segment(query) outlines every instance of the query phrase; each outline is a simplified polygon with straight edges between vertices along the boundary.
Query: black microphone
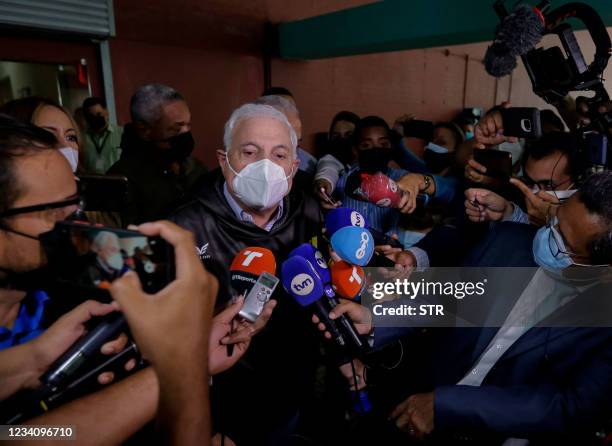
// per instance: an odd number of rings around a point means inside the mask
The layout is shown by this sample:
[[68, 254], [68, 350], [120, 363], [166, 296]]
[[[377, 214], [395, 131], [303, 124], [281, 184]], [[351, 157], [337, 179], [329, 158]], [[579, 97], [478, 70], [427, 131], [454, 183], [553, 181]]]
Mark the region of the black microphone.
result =
[[120, 333], [128, 328], [127, 322], [122, 314], [118, 312], [114, 312], [102, 318], [104, 319], [90, 331], [82, 337], [52, 364], [46, 372], [40, 377], [40, 381], [46, 386], [51, 389], [55, 389], [64, 387], [72, 380], [78, 378], [84, 365], [87, 363], [90, 358], [99, 353], [102, 346], [119, 335]]
[[497, 27], [493, 44], [489, 46], [485, 55], [485, 69], [491, 76], [502, 77], [510, 74], [517, 66], [517, 57], [522, 56], [536, 47], [542, 39], [545, 29], [545, 21], [543, 15], [539, 9], [527, 4], [520, 4], [509, 14], [505, 16]]

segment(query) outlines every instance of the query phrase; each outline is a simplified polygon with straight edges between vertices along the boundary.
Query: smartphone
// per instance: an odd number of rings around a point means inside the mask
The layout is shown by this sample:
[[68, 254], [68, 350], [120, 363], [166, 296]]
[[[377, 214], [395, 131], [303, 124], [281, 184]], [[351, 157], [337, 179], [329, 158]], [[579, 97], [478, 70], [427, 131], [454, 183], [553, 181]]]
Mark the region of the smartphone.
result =
[[404, 136], [409, 137], [413, 137], [421, 139], [428, 142], [433, 140], [434, 125], [432, 121], [417, 120], [413, 119], [403, 124], [404, 132]]
[[253, 287], [246, 296], [242, 307], [239, 313], [240, 316], [251, 322], [255, 322], [256, 320], [263, 310], [264, 305], [268, 302], [271, 296], [279, 282], [279, 279], [270, 273], [263, 272], [259, 277]]
[[485, 167], [487, 170], [486, 175], [491, 177], [505, 180], [509, 180], [512, 174], [512, 155], [510, 152], [492, 149], [474, 149], [474, 160]]
[[515, 108], [500, 109], [502, 115], [504, 132], [504, 136], [507, 136], [530, 139], [536, 139], [542, 137], [542, 129], [540, 115], [540, 111], [536, 108], [531, 108], [513, 107]]
[[83, 197], [85, 202], [85, 211], [116, 212], [123, 210], [128, 194], [128, 180], [126, 176], [85, 175], [80, 175], [78, 181], [80, 193]]
[[154, 293], [160, 290], [175, 278], [174, 256], [173, 247], [159, 237], [149, 237], [139, 232], [72, 222], [58, 222], [53, 230], [41, 236], [41, 242], [47, 258], [49, 266], [55, 277], [57, 287], [63, 287], [71, 292], [81, 291], [86, 298], [99, 298], [108, 297], [108, 288], [113, 281], [129, 271], [137, 272], [144, 292]]

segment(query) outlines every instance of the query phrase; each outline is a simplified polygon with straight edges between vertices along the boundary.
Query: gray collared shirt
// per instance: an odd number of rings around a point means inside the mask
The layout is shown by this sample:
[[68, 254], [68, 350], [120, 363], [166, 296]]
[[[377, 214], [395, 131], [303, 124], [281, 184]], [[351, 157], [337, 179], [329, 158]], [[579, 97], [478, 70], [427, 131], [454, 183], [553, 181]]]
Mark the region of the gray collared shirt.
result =
[[[243, 209], [240, 205], [230, 193], [227, 187], [226, 181], [223, 186], [223, 192], [226, 199], [230, 207], [237, 217], [242, 221], [253, 223], [253, 219], [252, 215]], [[280, 201], [277, 211], [263, 228], [265, 231], [270, 232], [275, 223], [281, 219], [283, 215], [284, 207], [283, 200]]]

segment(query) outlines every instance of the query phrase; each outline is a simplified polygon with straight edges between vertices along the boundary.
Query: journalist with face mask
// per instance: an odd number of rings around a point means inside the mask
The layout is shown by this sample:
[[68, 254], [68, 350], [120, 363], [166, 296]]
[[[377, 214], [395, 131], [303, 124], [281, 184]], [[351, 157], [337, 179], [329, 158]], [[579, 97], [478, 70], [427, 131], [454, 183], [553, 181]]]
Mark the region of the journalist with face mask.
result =
[[20, 121], [31, 123], [52, 133], [58, 142], [56, 146], [69, 163], [73, 172], [80, 171], [80, 161], [81, 137], [77, 126], [74, 120], [66, 110], [54, 101], [45, 98], [37, 97], [26, 97], [28, 98], [19, 99], [8, 102], [0, 108], [0, 113], [10, 116]]
[[466, 199], [465, 204], [467, 216], [473, 221], [511, 221], [539, 226], [544, 225], [550, 216], [554, 216], [559, 205], [574, 194], [581, 173], [581, 161], [576, 155], [580, 142], [576, 137], [569, 133], [551, 132], [539, 139], [528, 143], [522, 156], [520, 177], [509, 180], [518, 190], [524, 199], [522, 207], [492, 191], [480, 188], [468, 188], [465, 193]]

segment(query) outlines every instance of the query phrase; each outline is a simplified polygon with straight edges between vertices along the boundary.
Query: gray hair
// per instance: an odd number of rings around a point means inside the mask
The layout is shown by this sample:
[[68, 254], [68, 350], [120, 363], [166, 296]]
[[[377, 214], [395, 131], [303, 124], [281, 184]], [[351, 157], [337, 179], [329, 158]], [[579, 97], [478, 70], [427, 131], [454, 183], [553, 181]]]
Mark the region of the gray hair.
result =
[[142, 122], [151, 125], [161, 117], [161, 112], [163, 105], [171, 102], [184, 100], [183, 96], [174, 89], [168, 86], [160, 84], [149, 84], [139, 87], [131, 98], [130, 107], [131, 118], [133, 122]]
[[253, 103], [258, 104], [271, 106], [280, 111], [286, 114], [291, 113], [295, 114], [299, 116], [299, 112], [296, 106], [292, 102], [285, 98], [279, 95], [266, 95], [258, 98]]
[[592, 264], [612, 264], [612, 193], [612, 171], [604, 171], [599, 173], [593, 174], [587, 178], [579, 189], [578, 198], [583, 203], [590, 214], [597, 215], [605, 227], [604, 232], [591, 241], [588, 248], [591, 258]]
[[253, 118], [264, 117], [275, 119], [285, 125], [288, 129], [291, 142], [292, 156], [297, 157], [297, 136], [293, 128], [286, 117], [282, 112], [271, 106], [253, 103], [247, 103], [234, 110], [225, 125], [224, 136], [223, 140], [224, 142], [225, 151], [228, 152], [231, 146], [234, 131], [239, 122]]
[[95, 236], [92, 242], [91, 249], [92, 251], [96, 252], [111, 243], [119, 247], [120, 247], [119, 239], [117, 235], [111, 232], [107, 231], [99, 231]]

